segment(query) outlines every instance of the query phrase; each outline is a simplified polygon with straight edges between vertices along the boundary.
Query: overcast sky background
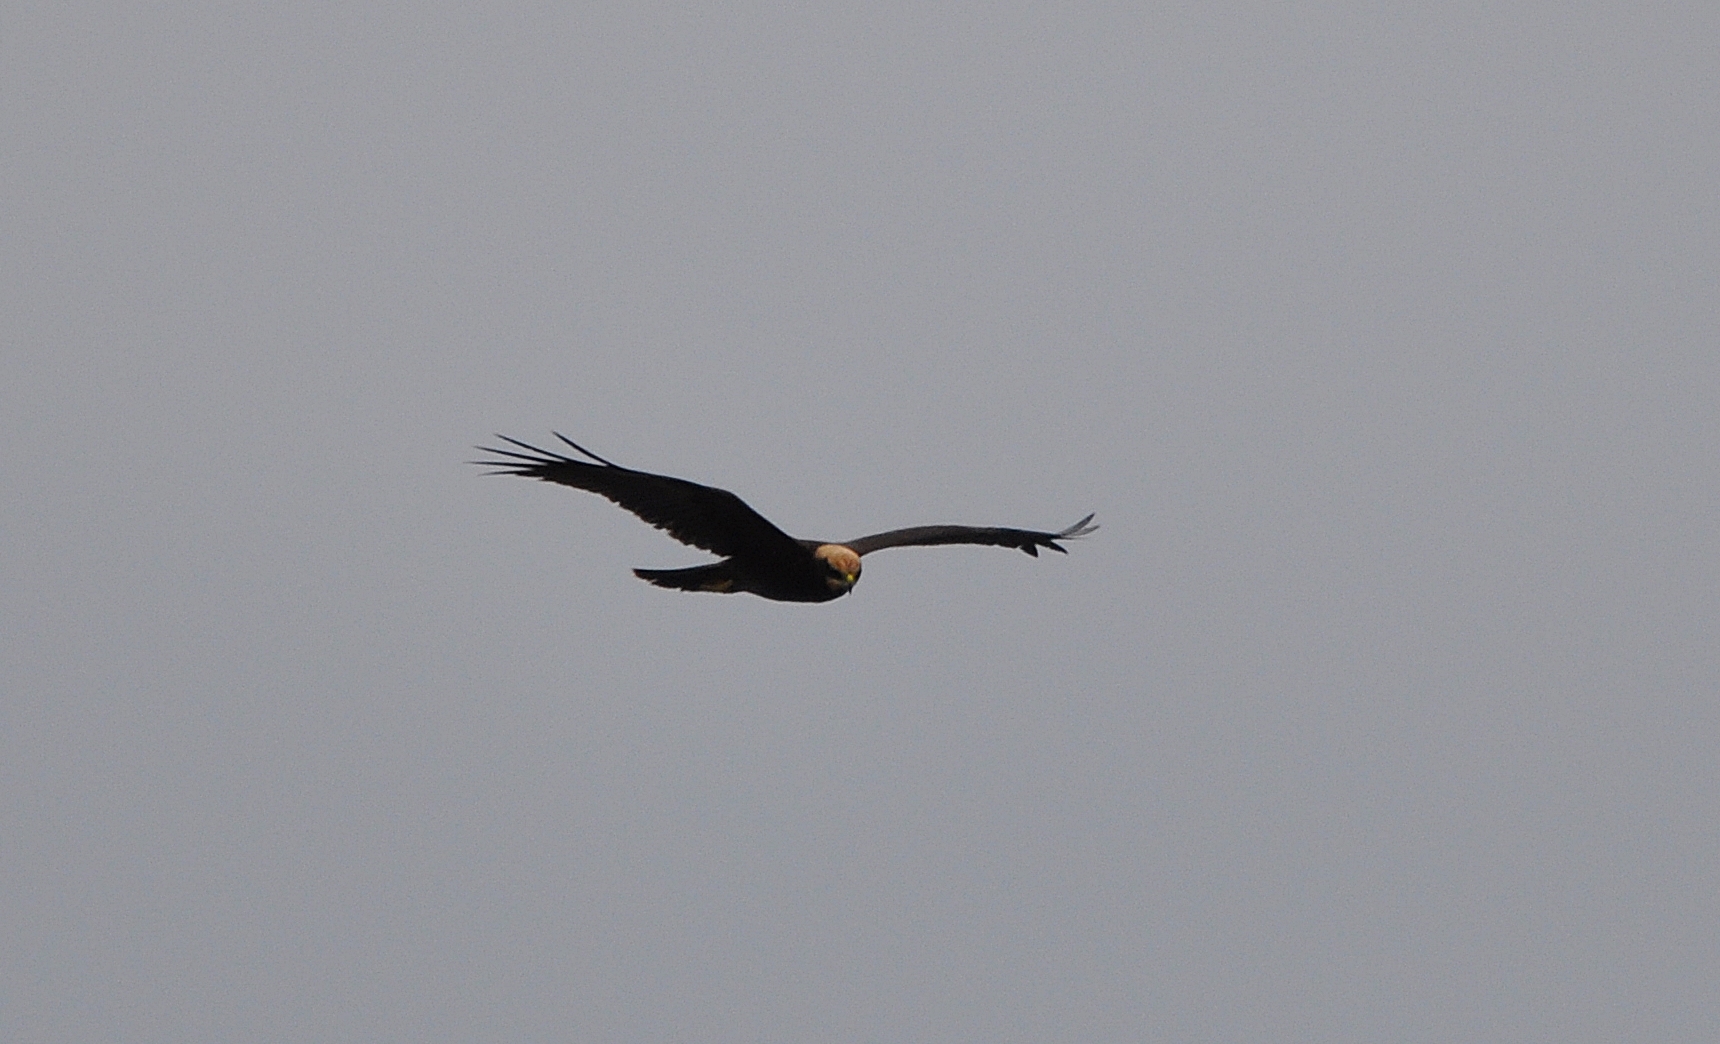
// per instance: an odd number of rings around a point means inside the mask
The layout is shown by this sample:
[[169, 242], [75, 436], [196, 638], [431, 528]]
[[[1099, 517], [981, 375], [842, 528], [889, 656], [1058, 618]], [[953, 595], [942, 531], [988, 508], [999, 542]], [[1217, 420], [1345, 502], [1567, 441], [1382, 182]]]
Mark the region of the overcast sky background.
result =
[[[1720, 1015], [1720, 10], [1710, 3], [1337, 4], [137, 4], [9, 3], [0, 22], [1, 131], [0, 782], [4, 789], [0, 1037], [8, 1041], [1713, 1041]], [[618, 462], [731, 488], [794, 535], [830, 539], [932, 521], [1058, 528], [1093, 510], [1104, 529], [1057, 557], [980, 548], [901, 549], [872, 557], [853, 597], [817, 607], [653, 590], [627, 570], [706, 561], [597, 497], [467, 467], [492, 431], [540, 441], [555, 427]]]

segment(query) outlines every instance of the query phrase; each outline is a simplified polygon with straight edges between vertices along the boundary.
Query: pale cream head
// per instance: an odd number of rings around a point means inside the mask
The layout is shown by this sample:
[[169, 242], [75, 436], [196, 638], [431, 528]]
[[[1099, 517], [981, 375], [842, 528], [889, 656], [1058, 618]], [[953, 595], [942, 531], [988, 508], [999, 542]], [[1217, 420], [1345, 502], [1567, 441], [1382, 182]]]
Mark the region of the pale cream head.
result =
[[833, 544], [824, 544], [815, 549], [814, 556], [825, 564], [830, 571], [824, 579], [831, 590], [845, 590], [852, 587], [859, 577], [861, 572], [860, 556], [849, 547]]

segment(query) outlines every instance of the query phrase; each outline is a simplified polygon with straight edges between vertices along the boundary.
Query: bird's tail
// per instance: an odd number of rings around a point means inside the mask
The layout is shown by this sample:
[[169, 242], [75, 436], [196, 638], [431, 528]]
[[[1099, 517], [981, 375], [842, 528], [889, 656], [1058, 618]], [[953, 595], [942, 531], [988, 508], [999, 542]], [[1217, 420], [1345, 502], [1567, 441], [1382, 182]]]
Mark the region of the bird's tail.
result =
[[735, 579], [727, 561], [700, 566], [670, 570], [638, 569], [633, 570], [636, 576], [656, 586], [678, 590], [732, 593], [736, 591]]

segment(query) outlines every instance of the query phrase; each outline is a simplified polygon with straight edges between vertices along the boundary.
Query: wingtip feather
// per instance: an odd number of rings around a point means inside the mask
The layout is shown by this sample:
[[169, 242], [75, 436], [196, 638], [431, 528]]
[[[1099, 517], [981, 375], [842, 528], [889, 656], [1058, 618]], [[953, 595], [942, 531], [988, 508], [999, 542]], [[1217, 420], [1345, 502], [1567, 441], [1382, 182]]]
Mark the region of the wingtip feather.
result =
[[1097, 531], [1100, 527], [1096, 524], [1088, 525], [1096, 515], [1090, 513], [1063, 531], [1055, 534], [1055, 539], [1073, 539], [1085, 536]]
[[576, 443], [558, 431], [551, 431], [556, 437], [580, 453], [606, 466], [618, 467], [611, 462], [601, 457]]

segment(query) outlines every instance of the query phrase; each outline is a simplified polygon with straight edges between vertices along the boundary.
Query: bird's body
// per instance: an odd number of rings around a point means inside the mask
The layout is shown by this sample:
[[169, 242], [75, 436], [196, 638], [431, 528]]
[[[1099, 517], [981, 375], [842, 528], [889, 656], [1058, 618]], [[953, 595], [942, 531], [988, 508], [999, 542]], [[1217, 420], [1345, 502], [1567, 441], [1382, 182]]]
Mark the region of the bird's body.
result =
[[[817, 602], [833, 600], [851, 591], [852, 584], [839, 569], [835, 574], [828, 572], [824, 560], [815, 557], [816, 548], [823, 546], [810, 541], [798, 541], [805, 555], [788, 556], [762, 563], [736, 558], [730, 558], [706, 565], [670, 570], [634, 569], [635, 575], [657, 586], [680, 590], [725, 593], [751, 593], [776, 601]], [[858, 568], [849, 571], [857, 580]]]
[[590, 460], [584, 461], [498, 435], [518, 450], [479, 447], [504, 459], [473, 462], [498, 469], [496, 473], [521, 475], [598, 493], [684, 543], [721, 556], [721, 561], [688, 568], [667, 570], [635, 569], [635, 575], [655, 585], [678, 590], [752, 594], [779, 601], [824, 603], [851, 591], [861, 572], [860, 556], [889, 547], [946, 544], [982, 544], [1017, 548], [1036, 556], [1040, 547], [1065, 552], [1055, 541], [1080, 537], [1095, 530], [1090, 515], [1059, 533], [969, 526], [924, 526], [887, 532], [841, 542], [823, 542], [791, 538], [729, 491], [614, 465], [557, 433], [557, 437]]

